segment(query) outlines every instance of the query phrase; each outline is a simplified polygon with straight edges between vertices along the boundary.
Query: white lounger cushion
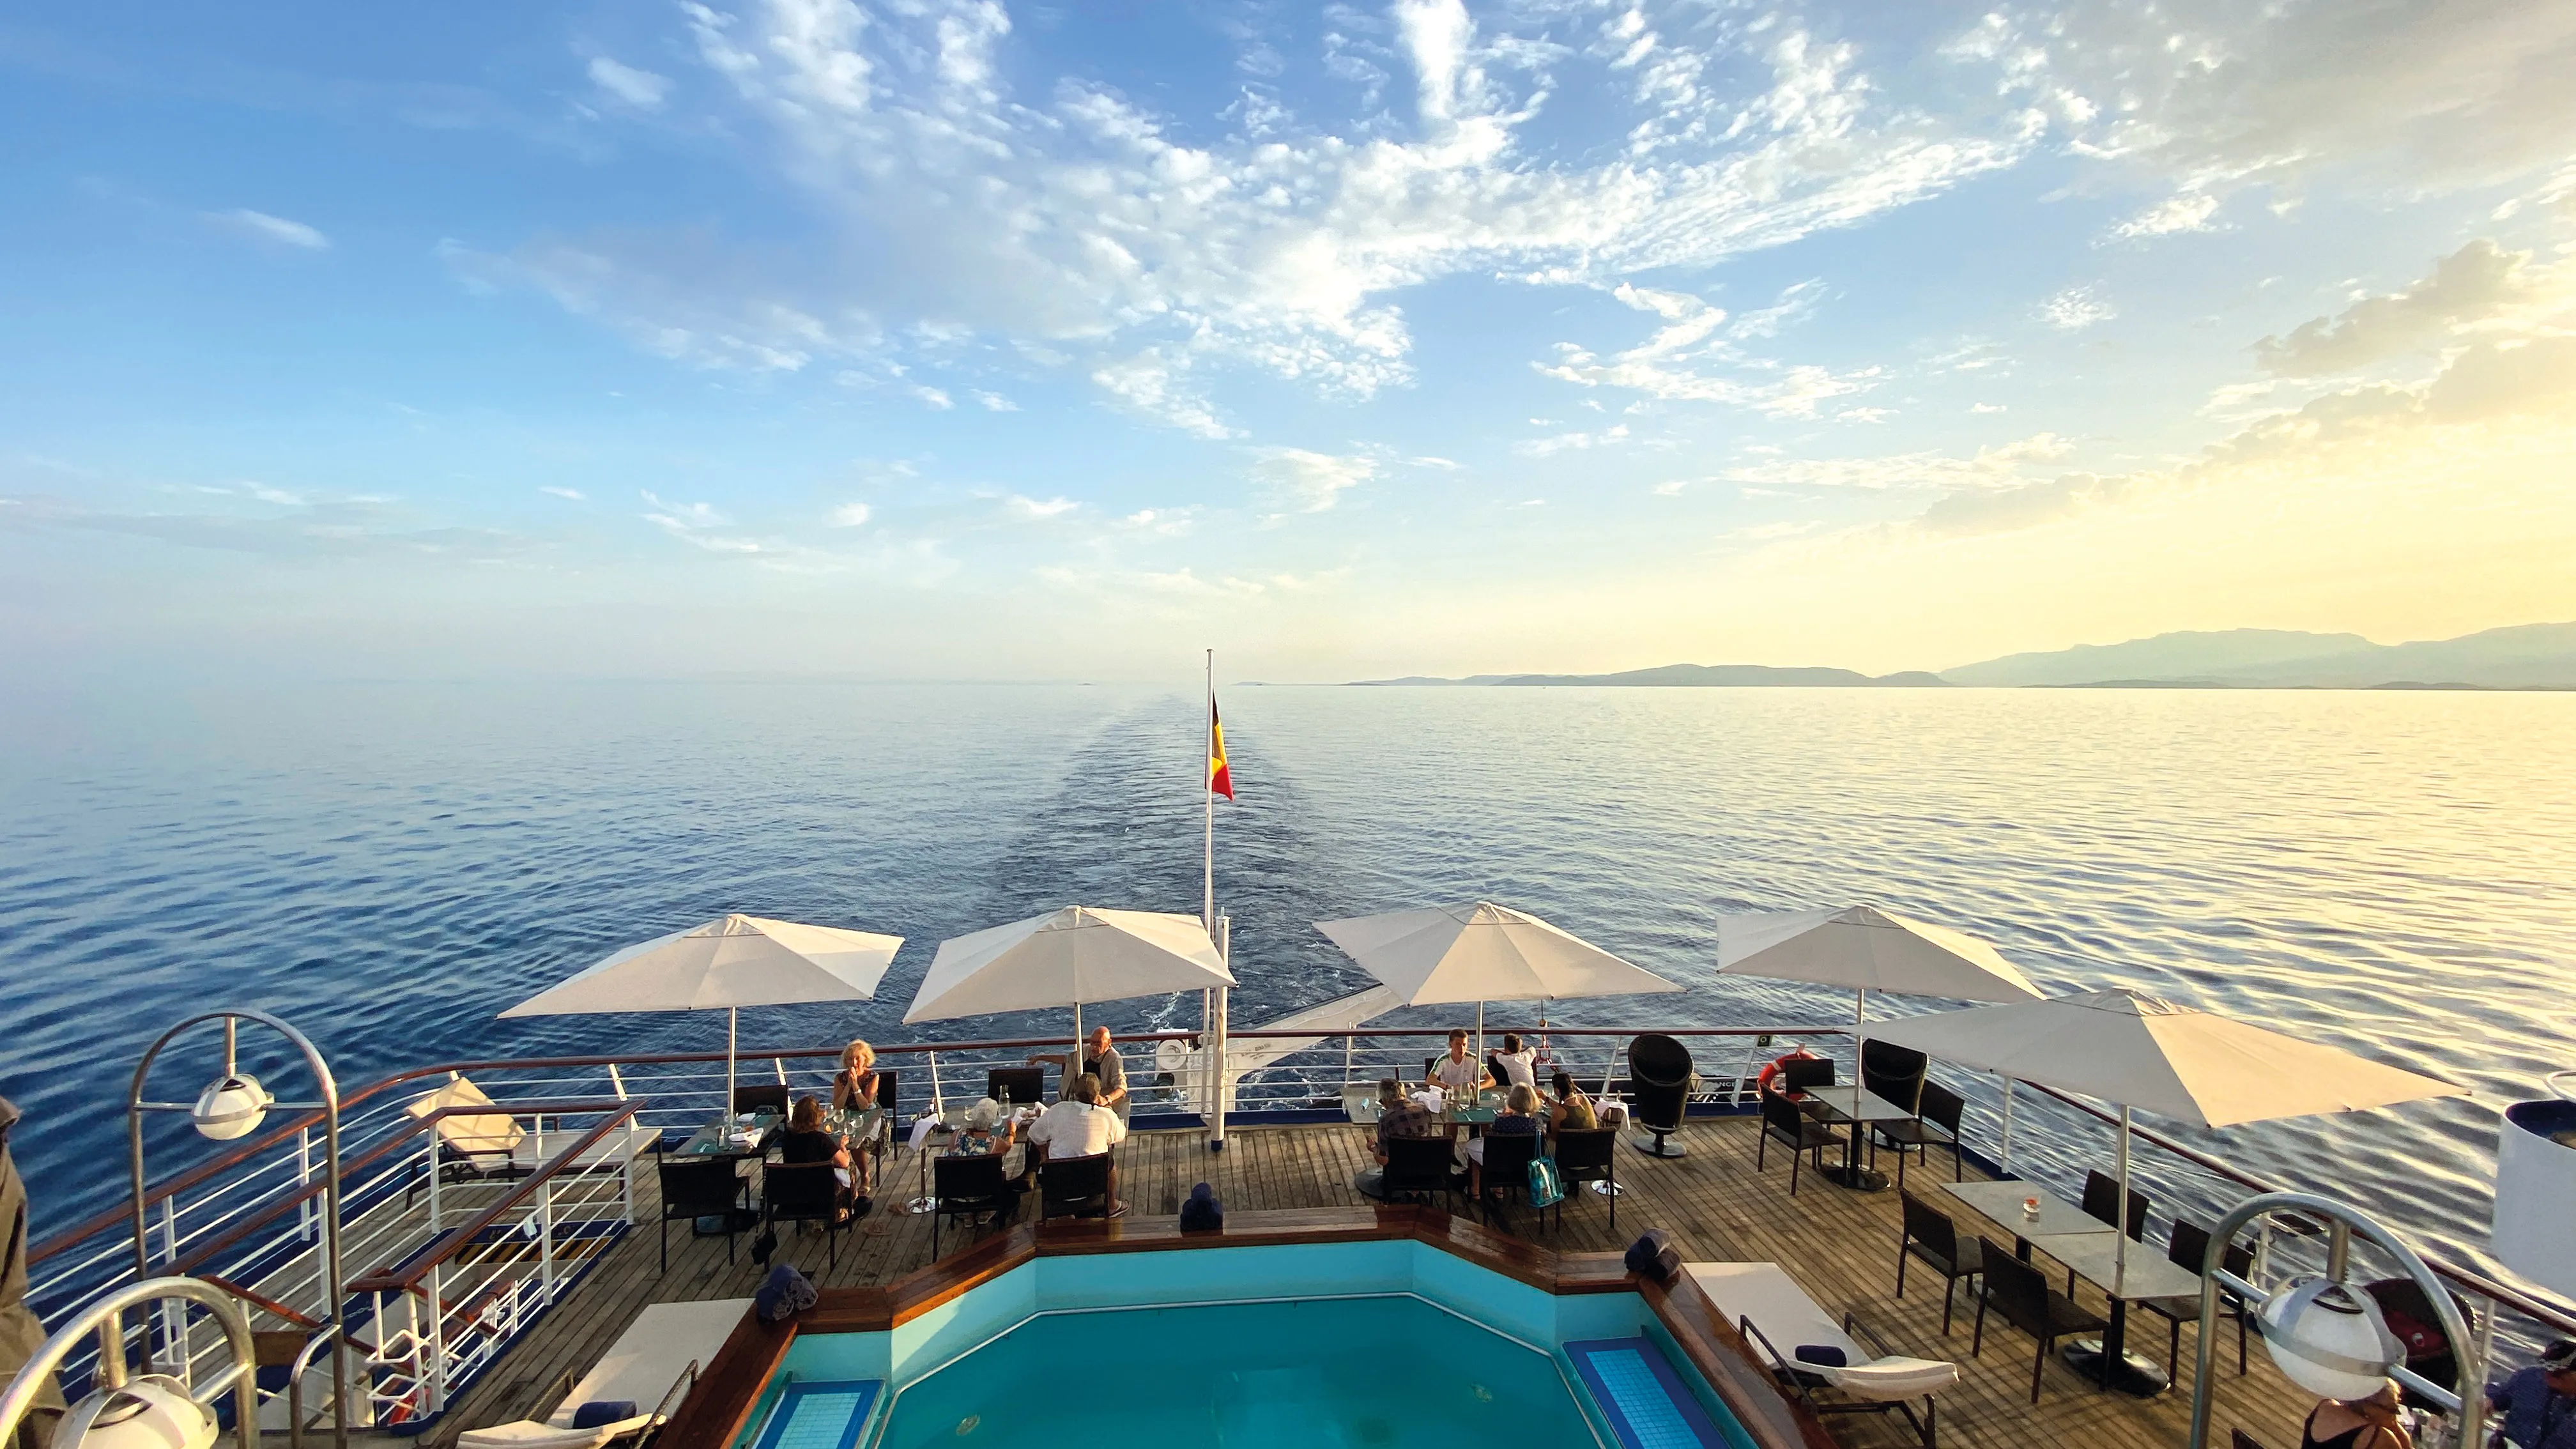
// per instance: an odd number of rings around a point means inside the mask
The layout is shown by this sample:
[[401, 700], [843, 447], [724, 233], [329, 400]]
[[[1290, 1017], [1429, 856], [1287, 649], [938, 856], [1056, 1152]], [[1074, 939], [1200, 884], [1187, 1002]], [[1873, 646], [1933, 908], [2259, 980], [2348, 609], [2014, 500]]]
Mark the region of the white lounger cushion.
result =
[[[1683, 1269], [1732, 1326], [1748, 1318], [1780, 1355], [1794, 1355], [1801, 1346], [1815, 1345], [1840, 1349], [1848, 1362], [1842, 1368], [1796, 1361], [1792, 1366], [1860, 1397], [1884, 1401], [1931, 1394], [1956, 1382], [1960, 1374], [1955, 1364], [1900, 1356], [1875, 1357], [1860, 1346], [1774, 1262], [1686, 1263]], [[1771, 1358], [1757, 1339], [1754, 1349]]]
[[[753, 1302], [749, 1298], [648, 1305], [542, 1425], [526, 1420], [463, 1432], [457, 1441], [461, 1449], [596, 1449], [618, 1436], [648, 1427], [656, 1407], [694, 1361], [703, 1373]], [[635, 1418], [579, 1430], [569, 1427], [574, 1414], [584, 1403], [631, 1400], [640, 1412]]]
[[1857, 1397], [1880, 1401], [1929, 1396], [1959, 1381], [1960, 1369], [1953, 1363], [1891, 1355], [1864, 1363], [1839, 1367], [1801, 1365], [1829, 1383]]

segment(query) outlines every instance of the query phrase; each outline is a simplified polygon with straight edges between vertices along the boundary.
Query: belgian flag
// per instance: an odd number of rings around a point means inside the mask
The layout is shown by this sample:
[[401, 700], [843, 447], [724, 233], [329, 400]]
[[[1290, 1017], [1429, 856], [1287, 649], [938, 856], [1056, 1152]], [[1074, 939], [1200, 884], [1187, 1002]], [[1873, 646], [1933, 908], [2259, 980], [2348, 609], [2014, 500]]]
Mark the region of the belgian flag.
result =
[[1221, 794], [1231, 802], [1235, 799], [1224, 743], [1221, 723], [1212, 693], [1209, 702], [1207, 788], [1211, 794]]

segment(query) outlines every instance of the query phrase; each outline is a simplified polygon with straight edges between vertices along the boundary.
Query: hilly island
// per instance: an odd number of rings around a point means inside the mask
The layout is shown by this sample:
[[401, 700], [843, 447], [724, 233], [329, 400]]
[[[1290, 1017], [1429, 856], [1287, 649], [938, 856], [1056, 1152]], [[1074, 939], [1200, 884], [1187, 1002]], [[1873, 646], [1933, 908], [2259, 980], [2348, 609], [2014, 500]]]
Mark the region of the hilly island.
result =
[[1361, 686], [1479, 686], [1940, 688], [1951, 687], [2576, 690], [2576, 621], [2495, 628], [2451, 639], [2381, 645], [2356, 634], [2250, 629], [2169, 633], [2107, 645], [2080, 645], [2057, 651], [2015, 654], [1938, 671], [1907, 671], [1876, 676], [1842, 668], [1677, 664], [1600, 674], [1526, 673], [1352, 681]]

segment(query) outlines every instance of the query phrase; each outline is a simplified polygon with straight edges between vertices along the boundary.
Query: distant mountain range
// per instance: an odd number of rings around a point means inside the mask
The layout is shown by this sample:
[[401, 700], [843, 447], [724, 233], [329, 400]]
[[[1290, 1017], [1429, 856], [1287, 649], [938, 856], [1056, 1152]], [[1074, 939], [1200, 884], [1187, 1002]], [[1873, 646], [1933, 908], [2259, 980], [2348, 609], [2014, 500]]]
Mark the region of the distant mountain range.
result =
[[2337, 688], [2576, 689], [2576, 622], [2503, 627], [2448, 640], [2379, 645], [2358, 635], [2251, 629], [2170, 633], [2108, 646], [2082, 645], [2054, 652], [2017, 654], [1933, 673], [1915, 670], [1876, 677], [1838, 668], [1679, 664], [1605, 674], [1487, 674], [1456, 679], [1416, 676], [1353, 683], [1380, 686], [1862, 687]]
[[1477, 675], [1455, 680], [1422, 676], [1353, 682], [1373, 686], [1459, 685], [1464, 686], [1807, 687], [1939, 687], [1945, 682], [1934, 674], [1918, 671], [1874, 677], [1839, 668], [1679, 664], [1597, 675], [1551, 674]]

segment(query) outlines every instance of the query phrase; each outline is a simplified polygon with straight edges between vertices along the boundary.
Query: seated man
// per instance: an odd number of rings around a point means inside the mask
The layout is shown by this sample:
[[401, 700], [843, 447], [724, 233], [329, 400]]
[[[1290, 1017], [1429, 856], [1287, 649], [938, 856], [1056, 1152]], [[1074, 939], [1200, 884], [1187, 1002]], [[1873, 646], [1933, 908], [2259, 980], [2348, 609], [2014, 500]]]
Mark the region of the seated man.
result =
[[[1127, 1136], [1127, 1125], [1116, 1112], [1099, 1104], [1101, 1095], [1100, 1079], [1089, 1073], [1078, 1074], [1067, 1097], [1048, 1107], [1027, 1130], [1025, 1141], [1034, 1149], [1042, 1148], [1048, 1161], [1104, 1154]], [[1109, 1217], [1123, 1216], [1126, 1207], [1117, 1197], [1116, 1167], [1113, 1161], [1109, 1178]]]
[[2489, 1407], [2503, 1415], [2501, 1438], [2523, 1449], [2576, 1449], [2576, 1340], [2559, 1339], [2547, 1345], [2536, 1364], [2519, 1370], [2488, 1390]]
[[1461, 1028], [1448, 1034], [1448, 1054], [1434, 1062], [1426, 1085], [1451, 1096], [1464, 1096], [1467, 1105], [1473, 1105], [1477, 1085], [1484, 1069], [1470, 1058], [1468, 1048], [1468, 1033]]
[[1536, 1087], [1535, 1068], [1536, 1052], [1524, 1048], [1521, 1038], [1515, 1033], [1507, 1033], [1502, 1040], [1502, 1050], [1488, 1057], [1488, 1079], [1493, 1087], [1506, 1091], [1513, 1086]]
[[1385, 1078], [1379, 1084], [1379, 1116], [1371, 1151], [1376, 1160], [1383, 1165], [1387, 1157], [1385, 1142], [1397, 1138], [1424, 1138], [1432, 1135], [1433, 1118], [1428, 1109], [1405, 1095], [1399, 1082], [1393, 1078]]

